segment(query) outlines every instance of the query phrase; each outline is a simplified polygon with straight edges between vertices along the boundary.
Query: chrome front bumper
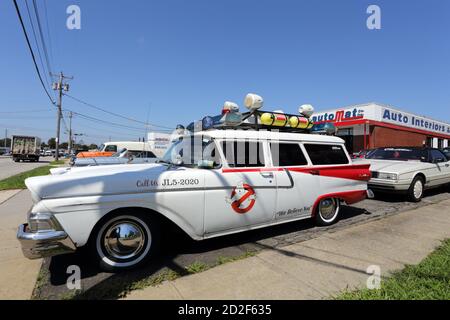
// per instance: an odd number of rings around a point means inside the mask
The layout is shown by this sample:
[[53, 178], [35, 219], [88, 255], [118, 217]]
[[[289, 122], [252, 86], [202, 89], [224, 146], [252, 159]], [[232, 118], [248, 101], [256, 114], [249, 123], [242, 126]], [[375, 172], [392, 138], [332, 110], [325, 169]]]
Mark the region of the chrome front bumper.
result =
[[36, 232], [30, 232], [28, 228], [28, 224], [24, 224], [18, 227], [17, 238], [21, 243], [23, 255], [30, 259], [36, 259], [67, 253], [74, 252], [77, 248], [65, 231], [55, 231], [55, 230]]

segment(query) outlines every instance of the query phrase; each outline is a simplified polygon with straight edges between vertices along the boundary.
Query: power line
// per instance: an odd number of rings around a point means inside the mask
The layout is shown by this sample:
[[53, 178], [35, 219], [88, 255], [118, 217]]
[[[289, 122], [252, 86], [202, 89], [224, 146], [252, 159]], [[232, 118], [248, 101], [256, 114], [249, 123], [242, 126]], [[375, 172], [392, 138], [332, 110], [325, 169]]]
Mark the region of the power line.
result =
[[52, 43], [50, 33], [49, 21], [48, 16], [47, 4], [47, 0], [45, 0], [43, 1], [44, 7], [45, 17], [47, 30], [47, 34], [49, 42], [50, 52], [50, 56], [54, 63], [53, 57], [54, 59], [53, 54]]
[[[33, 35], [38, 53], [38, 55], [41, 65], [42, 69], [45, 70], [44, 64], [42, 58], [42, 56], [38, 42], [38, 40], [34, 26], [33, 20], [31, 16], [30, 10], [27, 1], [25, 1], [26, 8], [33, 34]], [[50, 86], [50, 82], [47, 76], [47, 74], [45, 71], [44, 75], [48, 86], [49, 84]]]
[[39, 69], [36, 60], [33, 50], [30, 43], [28, 35], [26, 31], [20, 11], [16, 0], [13, 0], [18, 17], [25, 37], [31, 56], [38, 76], [41, 84], [45, 92], [52, 104], [56, 104], [55, 103], [47, 90], [45, 86]]
[[97, 123], [101, 123], [106, 124], [112, 126], [124, 128], [137, 131], [142, 132], [142, 128], [135, 127], [121, 124], [104, 120], [100, 119], [77, 112], [71, 110], [65, 109], [65, 111], [70, 111], [79, 116], [85, 119], [85, 120], [89, 120]]
[[33, 4], [37, 21], [38, 28], [42, 45], [44, 53], [44, 56], [46, 61], [47, 67], [49, 74], [53, 71], [52, 70], [49, 59], [48, 54], [47, 46], [46, 45], [42, 30], [42, 26], [41, 24], [39, 12], [37, 7], [36, 0], [33, 0]]
[[139, 123], [148, 126], [148, 125], [152, 126], [166, 129], [173, 130], [173, 128], [157, 125], [146, 122], [141, 121], [125, 116], [112, 112], [102, 108], [86, 102], [80, 99], [74, 97], [65, 93], [64, 95], [72, 99], [73, 100], [92, 108], [96, 109], [114, 116], [119, 117], [125, 119], [129, 121]]
[[38, 113], [48, 111], [53, 111], [53, 109], [32, 109], [32, 110], [14, 111], [0, 112], [0, 114], [14, 114], [31, 113]]
[[[141, 129], [135, 131], [140, 131], [135, 133], [130, 133], [128, 127], [124, 128], [120, 127], [113, 127], [112, 124], [117, 125], [114, 123], [110, 123], [106, 121], [102, 120], [92, 117], [84, 115], [81, 114], [76, 112], [65, 109], [64, 112], [69, 112], [69, 114], [75, 115], [80, 117], [79, 119], [90, 121], [101, 125], [108, 126], [108, 129], [102, 129], [102, 132], [108, 132], [114, 134], [118, 136], [127, 136], [135, 138], [141, 134]], [[86, 125], [83, 123], [84, 124], [79, 124], [76, 126], [83, 128], [98, 130], [98, 128], [94, 128]], [[114, 131], [110, 129], [112, 128], [116, 128], [120, 130], [128, 130], [127, 132], [118, 131]]]
[[[100, 131], [107, 133], [115, 135], [119, 137], [119, 136], [124, 137], [131, 137], [133, 138], [140, 137], [140, 134], [138, 133], [134, 134], [121, 132], [117, 131], [113, 131], [109, 129], [103, 129]], [[81, 124], [77, 124], [77, 127], [89, 130], [94, 130], [98, 131], [98, 128], [94, 128], [83, 123]]]

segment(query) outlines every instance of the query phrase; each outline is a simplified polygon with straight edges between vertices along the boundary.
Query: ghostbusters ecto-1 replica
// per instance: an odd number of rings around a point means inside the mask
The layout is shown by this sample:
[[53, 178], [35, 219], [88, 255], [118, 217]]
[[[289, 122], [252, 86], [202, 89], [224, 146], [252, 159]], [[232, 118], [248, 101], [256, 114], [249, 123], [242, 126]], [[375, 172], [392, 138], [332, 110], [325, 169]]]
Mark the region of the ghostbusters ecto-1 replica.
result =
[[162, 233], [167, 232], [169, 225], [176, 225], [193, 239], [200, 240], [312, 217], [320, 225], [330, 225], [338, 219], [341, 203], [353, 204], [367, 197], [367, 182], [370, 177], [369, 164], [354, 165], [341, 138], [325, 134], [334, 132], [334, 127], [315, 127], [310, 118], [314, 109], [308, 105], [301, 107], [298, 115], [261, 111], [264, 99], [254, 94], [249, 94], [244, 101], [249, 112], [240, 113], [238, 105], [230, 102], [225, 103], [221, 114], [214, 117], [206, 117], [186, 127], [179, 126], [173, 143], [162, 160], [154, 164], [116, 165], [100, 167], [73, 168], [62, 174], [27, 179], [26, 184], [35, 203], [28, 215], [28, 222], [20, 226], [17, 234], [25, 256], [31, 259], [71, 252], [85, 245], [104, 270], [120, 270], [135, 267], [150, 259], [157, 251]]

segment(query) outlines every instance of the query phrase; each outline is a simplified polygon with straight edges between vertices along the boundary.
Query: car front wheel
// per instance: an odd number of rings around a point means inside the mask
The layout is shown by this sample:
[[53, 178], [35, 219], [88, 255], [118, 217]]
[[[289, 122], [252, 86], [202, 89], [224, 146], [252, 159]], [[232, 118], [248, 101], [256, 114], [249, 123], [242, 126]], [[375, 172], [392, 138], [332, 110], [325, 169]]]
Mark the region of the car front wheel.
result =
[[423, 196], [424, 190], [424, 182], [422, 177], [415, 177], [408, 191], [408, 197], [410, 201], [415, 202], [420, 202]]
[[106, 271], [118, 271], [131, 269], [139, 266], [147, 262], [156, 251], [159, 243], [158, 222], [156, 219], [137, 214], [139, 215], [116, 215], [102, 222], [101, 226], [97, 228], [92, 238], [91, 251], [96, 259], [99, 263], [100, 268]]
[[334, 198], [327, 198], [321, 200], [318, 205], [317, 210], [315, 217], [317, 225], [326, 226], [331, 225], [337, 221], [339, 212], [340, 206], [339, 200]]

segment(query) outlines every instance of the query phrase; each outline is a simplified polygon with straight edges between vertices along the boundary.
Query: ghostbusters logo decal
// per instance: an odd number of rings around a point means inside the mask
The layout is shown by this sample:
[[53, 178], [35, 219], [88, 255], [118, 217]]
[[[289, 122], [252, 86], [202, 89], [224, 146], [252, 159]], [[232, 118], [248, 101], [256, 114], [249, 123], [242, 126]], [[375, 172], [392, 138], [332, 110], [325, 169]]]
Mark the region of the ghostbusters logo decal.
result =
[[237, 186], [233, 188], [230, 198], [227, 199], [231, 204], [232, 209], [239, 214], [244, 214], [248, 212], [252, 209], [255, 204], [256, 200], [256, 195], [254, 189], [250, 185], [240, 182]]

